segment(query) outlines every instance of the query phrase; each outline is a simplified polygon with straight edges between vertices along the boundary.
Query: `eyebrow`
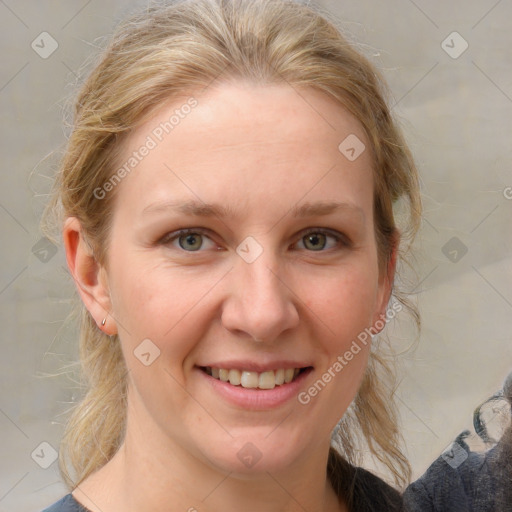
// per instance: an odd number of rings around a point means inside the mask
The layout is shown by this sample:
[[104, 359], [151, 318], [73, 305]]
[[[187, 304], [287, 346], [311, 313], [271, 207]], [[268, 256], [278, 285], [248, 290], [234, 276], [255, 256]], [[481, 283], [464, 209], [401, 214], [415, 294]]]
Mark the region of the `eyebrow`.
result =
[[[164, 212], [169, 210], [178, 212], [187, 215], [201, 217], [212, 217], [225, 218], [231, 216], [236, 217], [236, 212], [230, 208], [223, 205], [193, 201], [184, 202], [176, 201], [165, 201], [152, 204], [143, 209], [143, 214]], [[299, 206], [295, 205], [291, 210], [291, 215], [296, 218], [301, 218], [317, 216], [325, 216], [340, 211], [345, 211], [358, 213], [364, 221], [365, 215], [363, 209], [352, 203], [331, 201], [327, 202], [305, 203]]]

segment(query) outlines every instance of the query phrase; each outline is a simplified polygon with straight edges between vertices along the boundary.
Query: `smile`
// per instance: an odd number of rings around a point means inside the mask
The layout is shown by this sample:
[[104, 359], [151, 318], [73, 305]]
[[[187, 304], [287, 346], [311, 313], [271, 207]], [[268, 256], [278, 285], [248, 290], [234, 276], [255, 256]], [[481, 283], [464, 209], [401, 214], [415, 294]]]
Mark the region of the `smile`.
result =
[[244, 388], [261, 389], [265, 390], [272, 389], [278, 386], [292, 382], [296, 377], [309, 368], [293, 368], [279, 369], [261, 372], [243, 370], [212, 367], [207, 366], [200, 369], [210, 376], [216, 379], [230, 384], [234, 386], [239, 386]]

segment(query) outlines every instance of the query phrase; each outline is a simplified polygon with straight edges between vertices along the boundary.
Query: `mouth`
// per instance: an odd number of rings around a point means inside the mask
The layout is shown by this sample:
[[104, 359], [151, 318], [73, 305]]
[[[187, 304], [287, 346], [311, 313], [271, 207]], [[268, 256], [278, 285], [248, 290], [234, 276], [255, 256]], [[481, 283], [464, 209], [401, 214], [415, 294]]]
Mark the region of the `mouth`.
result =
[[302, 374], [311, 370], [311, 366], [300, 368], [282, 368], [261, 372], [245, 370], [220, 368], [215, 367], [206, 366], [198, 368], [211, 377], [236, 387], [250, 389], [270, 390], [283, 385], [288, 384], [294, 381]]

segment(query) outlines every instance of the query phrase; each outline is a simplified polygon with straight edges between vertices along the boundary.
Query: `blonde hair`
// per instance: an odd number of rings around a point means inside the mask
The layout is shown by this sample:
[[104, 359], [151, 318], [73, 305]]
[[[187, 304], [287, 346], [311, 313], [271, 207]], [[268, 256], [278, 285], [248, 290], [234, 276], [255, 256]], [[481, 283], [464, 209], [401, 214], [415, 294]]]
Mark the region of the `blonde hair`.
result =
[[[286, 0], [183, 0], [150, 7], [121, 24], [78, 94], [72, 131], [56, 177], [54, 190], [45, 215], [47, 226], [54, 220], [60, 228], [64, 218], [71, 216], [78, 218], [99, 263], [106, 264], [109, 231], [116, 189], [100, 200], [93, 192], [113, 175], [122, 154], [122, 144], [127, 135], [165, 102], [206, 86], [221, 76], [267, 84], [283, 82], [294, 86], [310, 87], [323, 92], [342, 104], [359, 120], [369, 140], [374, 162], [374, 211], [379, 262], [384, 269], [391, 253], [397, 230], [392, 206], [401, 198], [406, 200], [408, 214], [406, 228], [401, 232], [400, 259], [404, 258], [407, 249], [406, 238], [412, 240], [419, 226], [421, 208], [416, 168], [403, 138], [386, 105], [386, 91], [383, 81], [370, 63], [349, 44], [332, 22], [309, 6]], [[85, 397], [74, 409], [63, 436], [59, 460], [62, 476], [71, 489], [113, 458], [123, 440], [126, 418], [126, 370], [119, 342], [102, 333], [86, 309], [81, 304], [80, 359], [87, 386]], [[361, 442], [390, 470], [397, 484], [405, 484], [410, 476], [410, 467], [400, 448], [400, 437], [393, 397], [393, 374], [384, 356], [372, 351], [363, 381], [353, 405], [344, 416], [336, 432], [343, 457], [355, 463]], [[415, 309], [395, 288], [394, 296], [420, 320]], [[382, 377], [389, 383], [383, 387]]]

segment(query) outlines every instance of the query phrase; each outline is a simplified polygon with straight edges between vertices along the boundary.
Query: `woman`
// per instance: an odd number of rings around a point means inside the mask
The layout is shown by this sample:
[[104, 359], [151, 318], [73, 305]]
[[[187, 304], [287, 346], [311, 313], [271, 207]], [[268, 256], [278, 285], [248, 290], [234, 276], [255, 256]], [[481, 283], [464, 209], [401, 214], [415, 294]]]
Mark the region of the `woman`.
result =
[[[395, 269], [419, 226], [420, 202], [415, 165], [384, 101], [384, 86], [372, 66], [348, 44], [332, 24], [309, 7], [282, 0], [186, 0], [152, 8], [122, 24], [77, 97], [74, 126], [47, 212], [58, 215], [69, 266], [83, 305], [80, 346], [82, 365], [90, 388], [69, 421], [60, 452], [61, 471], [72, 492], [48, 511], [89, 510], [93, 512], [173, 510], [322, 511], [401, 510], [400, 492], [356, 464], [365, 449], [392, 474], [397, 487], [407, 482], [409, 467], [400, 449], [393, 402], [392, 375], [374, 337], [408, 303], [394, 287]], [[397, 230], [393, 206], [401, 199], [405, 207], [404, 230]]]

